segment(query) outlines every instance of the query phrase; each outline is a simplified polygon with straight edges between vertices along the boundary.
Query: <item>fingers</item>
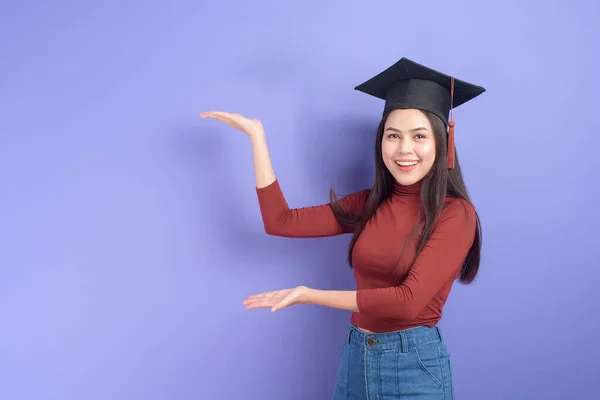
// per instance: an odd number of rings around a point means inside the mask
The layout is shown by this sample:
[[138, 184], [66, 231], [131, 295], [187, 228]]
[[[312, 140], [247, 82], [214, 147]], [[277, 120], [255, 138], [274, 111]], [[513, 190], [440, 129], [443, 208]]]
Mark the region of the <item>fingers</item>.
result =
[[272, 306], [271, 308], [271, 312], [275, 312], [280, 310], [290, 305], [290, 301], [286, 298], [279, 302], [279, 303]]
[[202, 112], [199, 114], [203, 117], [210, 117], [219, 116], [221, 117], [234, 115], [232, 114], [227, 112], [217, 111], [204, 111], [206, 112]]
[[271, 312], [276, 312], [288, 306], [293, 303], [293, 299], [290, 295], [292, 289], [283, 289], [285, 290], [271, 291], [250, 296], [243, 301], [246, 310], [258, 308], [271, 308]]
[[228, 125], [233, 128], [241, 131], [249, 135], [247, 124], [245, 124], [245, 118], [239, 114], [235, 114], [224, 112], [214, 112], [205, 112], [201, 113], [201, 118], [210, 118], [217, 121], [222, 122]]
[[259, 308], [270, 308], [272, 312], [274, 312], [286, 307], [289, 305], [285, 298], [277, 303], [273, 300], [275, 299], [268, 297], [270, 298], [266, 298], [258, 299], [251, 301], [247, 302], [245, 308], [247, 310]]
[[234, 121], [234, 118], [232, 114], [224, 112], [203, 112], [199, 115], [203, 118], [210, 118], [218, 121], [223, 122], [230, 124]]
[[270, 299], [278, 292], [276, 291], [268, 291], [270, 292], [266, 292], [254, 295], [249, 296], [246, 300], [244, 300], [243, 304], [247, 304], [251, 302], [264, 300], [266, 299]]
[[272, 308], [273, 306], [272, 301], [268, 299], [264, 299], [262, 300], [257, 300], [252, 302], [246, 303], [245, 308], [247, 310], [258, 308]]
[[269, 291], [271, 292], [266, 292], [259, 294], [250, 296], [243, 301], [246, 310], [257, 308], [268, 308], [273, 306], [273, 298], [277, 292], [275, 291]]
[[206, 112], [201, 112], [200, 115], [203, 118], [210, 118], [224, 120], [233, 120], [237, 118], [241, 117], [241, 115], [237, 113], [231, 113], [219, 111], [208, 111]]

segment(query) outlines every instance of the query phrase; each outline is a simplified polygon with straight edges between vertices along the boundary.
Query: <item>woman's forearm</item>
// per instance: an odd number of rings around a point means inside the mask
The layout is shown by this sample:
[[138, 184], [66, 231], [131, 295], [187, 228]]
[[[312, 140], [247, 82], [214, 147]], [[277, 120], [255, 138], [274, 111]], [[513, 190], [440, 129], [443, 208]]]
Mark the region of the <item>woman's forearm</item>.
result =
[[307, 288], [302, 303], [309, 304], [319, 305], [327, 307], [352, 311], [357, 312], [359, 311], [356, 298], [356, 291], [328, 290], [320, 290], [309, 288]]
[[260, 135], [255, 135], [250, 137], [250, 139], [252, 146], [256, 186], [259, 189], [268, 186], [273, 183], [276, 179], [267, 145], [265, 134]]

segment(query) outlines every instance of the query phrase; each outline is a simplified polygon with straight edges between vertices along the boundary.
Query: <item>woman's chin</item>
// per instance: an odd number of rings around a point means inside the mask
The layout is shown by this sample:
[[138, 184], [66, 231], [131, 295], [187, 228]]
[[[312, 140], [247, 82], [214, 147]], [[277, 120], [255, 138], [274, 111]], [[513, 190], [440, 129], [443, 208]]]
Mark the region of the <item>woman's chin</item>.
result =
[[422, 179], [422, 177], [420, 174], [408, 173], [397, 173], [394, 177], [397, 182], [401, 185], [404, 186], [408, 186], [412, 185], [416, 183]]

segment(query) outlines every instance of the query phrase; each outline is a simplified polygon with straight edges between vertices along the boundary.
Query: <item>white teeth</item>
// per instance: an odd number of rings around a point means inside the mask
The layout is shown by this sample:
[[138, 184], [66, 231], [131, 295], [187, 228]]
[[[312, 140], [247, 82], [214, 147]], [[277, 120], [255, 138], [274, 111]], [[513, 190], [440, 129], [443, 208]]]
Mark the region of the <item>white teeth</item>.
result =
[[419, 162], [417, 161], [412, 161], [406, 162], [396, 161], [397, 164], [401, 166], [412, 166], [417, 164]]

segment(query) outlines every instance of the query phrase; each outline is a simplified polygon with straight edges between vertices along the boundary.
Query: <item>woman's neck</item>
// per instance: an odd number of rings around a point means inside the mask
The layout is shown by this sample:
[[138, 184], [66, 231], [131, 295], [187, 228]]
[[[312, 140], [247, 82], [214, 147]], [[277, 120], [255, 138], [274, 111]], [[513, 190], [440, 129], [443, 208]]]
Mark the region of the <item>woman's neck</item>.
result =
[[394, 187], [394, 194], [402, 196], [414, 196], [419, 197], [422, 184], [422, 180], [420, 180], [414, 184], [406, 185], [401, 184], [395, 180]]

